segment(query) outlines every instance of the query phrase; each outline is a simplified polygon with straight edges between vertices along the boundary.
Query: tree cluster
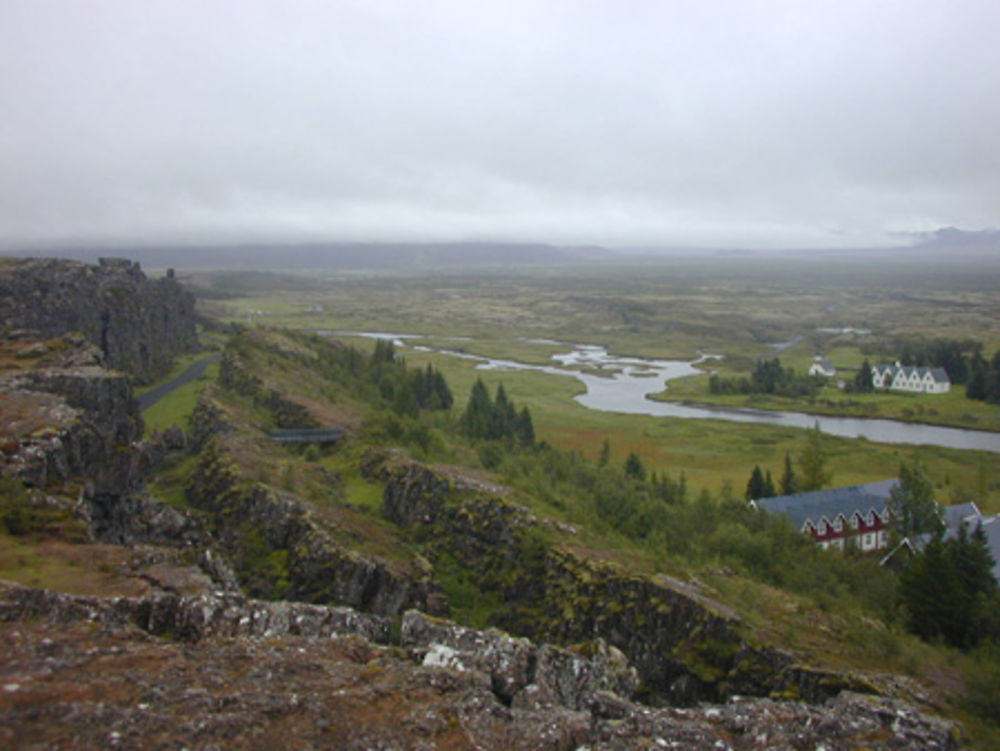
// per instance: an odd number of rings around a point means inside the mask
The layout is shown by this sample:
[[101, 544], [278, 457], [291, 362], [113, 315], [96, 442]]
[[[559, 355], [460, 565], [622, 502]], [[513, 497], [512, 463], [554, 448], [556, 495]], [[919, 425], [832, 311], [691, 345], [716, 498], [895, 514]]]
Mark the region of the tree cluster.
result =
[[759, 465], [755, 465], [747, 484], [744, 498], [751, 500], [777, 496], [779, 489], [782, 496], [822, 489], [832, 481], [832, 473], [826, 469], [827, 456], [823, 443], [822, 435], [817, 424], [807, 432], [806, 443], [798, 459], [799, 472], [795, 470], [790, 454], [786, 452], [783, 471], [776, 488], [770, 469], [762, 471]]
[[822, 385], [822, 379], [814, 376], [796, 374], [793, 368], [786, 368], [781, 365], [780, 358], [758, 360], [749, 378], [745, 377], [724, 378], [714, 373], [709, 380], [709, 392], [716, 395], [729, 394], [771, 394], [791, 397], [814, 396]]
[[392, 340], [376, 340], [375, 348], [367, 368], [367, 379], [376, 385], [381, 395], [399, 415], [416, 416], [420, 410], [445, 410], [451, 407], [454, 400], [443, 374], [428, 363], [425, 369], [409, 369], [404, 359], [397, 356]]
[[913, 366], [938, 367], [945, 369], [953, 383], [961, 384], [966, 383], [970, 375], [970, 357], [981, 351], [981, 345], [973, 340], [961, 340], [938, 338], [933, 340], [919, 339], [906, 339], [901, 342], [898, 359], [902, 365]]
[[970, 358], [969, 376], [966, 389], [967, 398], [996, 403], [1000, 403], [1000, 351], [996, 352], [988, 362], [984, 357], [978, 348]]
[[746, 499], [750, 500], [773, 497], [777, 495], [775, 486], [771, 474], [770, 469], [763, 473], [759, 465], [755, 465], [748, 482], [745, 494]]
[[853, 380], [846, 385], [846, 390], [850, 393], [861, 393], [859, 394], [873, 393], [875, 389], [872, 370], [872, 366], [866, 357]]
[[462, 432], [470, 438], [502, 441], [509, 440], [523, 446], [534, 446], [535, 438], [532, 417], [526, 406], [518, 410], [514, 402], [508, 398], [502, 383], [497, 386], [495, 398], [491, 398], [486, 386], [481, 379], [477, 379], [471, 391], [469, 400], [460, 422]]
[[958, 648], [970, 648], [987, 638], [1000, 639], [1000, 592], [991, 571], [994, 563], [982, 527], [978, 526], [970, 536], [963, 526], [957, 537], [945, 540], [938, 535], [932, 538], [923, 551], [912, 560], [900, 579], [900, 599], [905, 610], [908, 627], [917, 635], [928, 640], [941, 639]]

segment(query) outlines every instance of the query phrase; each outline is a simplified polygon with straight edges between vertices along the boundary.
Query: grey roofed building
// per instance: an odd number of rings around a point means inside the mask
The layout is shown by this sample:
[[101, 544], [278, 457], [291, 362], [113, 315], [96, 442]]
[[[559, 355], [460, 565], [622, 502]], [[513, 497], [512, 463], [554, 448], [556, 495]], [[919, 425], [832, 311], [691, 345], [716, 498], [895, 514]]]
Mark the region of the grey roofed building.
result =
[[888, 528], [892, 521], [888, 508], [892, 488], [898, 485], [898, 480], [891, 479], [873, 483], [814, 491], [777, 497], [751, 500], [751, 506], [788, 517], [795, 528], [807, 534], [822, 548], [844, 549], [849, 544], [865, 552], [886, 548], [889, 542]]
[[897, 478], [873, 483], [814, 491], [770, 498], [756, 499], [751, 502], [754, 506], [771, 512], [784, 514], [789, 518], [796, 529], [802, 530], [806, 522], [811, 521], [814, 525], [823, 517], [833, 522], [839, 514], [848, 519], [856, 510], [865, 515], [870, 509], [880, 513], [886, 507], [892, 488], [898, 484]]

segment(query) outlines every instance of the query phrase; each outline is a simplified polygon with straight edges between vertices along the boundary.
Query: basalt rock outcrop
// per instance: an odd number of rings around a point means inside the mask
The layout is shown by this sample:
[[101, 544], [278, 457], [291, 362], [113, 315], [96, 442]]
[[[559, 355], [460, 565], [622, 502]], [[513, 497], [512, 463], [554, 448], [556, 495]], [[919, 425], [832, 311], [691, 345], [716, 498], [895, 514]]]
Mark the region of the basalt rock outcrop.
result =
[[144, 379], [166, 370], [176, 354], [197, 348], [194, 297], [169, 272], [164, 278], [153, 280], [147, 278], [137, 263], [122, 259], [102, 259], [98, 265], [55, 259], [6, 260], [0, 267], [0, 331], [31, 329], [41, 338], [59, 337], [69, 332], [78, 332], [101, 351], [106, 365]]
[[[85, 484], [87, 496], [121, 496], [141, 489], [148, 469], [148, 458], [141, 443], [142, 424], [132, 393], [131, 379], [123, 374], [106, 370], [100, 366], [100, 356], [93, 348], [77, 340], [62, 339], [37, 344], [51, 355], [31, 364], [35, 367], [10, 370], [0, 376], [0, 434], [3, 438], [3, 473], [17, 478], [27, 486], [40, 488], [78, 478]], [[9, 353], [14, 345], [6, 343], [2, 349]]]
[[155, 595], [138, 598], [75, 597], [0, 585], [0, 640], [6, 657], [0, 664], [0, 741], [5, 747], [168, 748], [465, 749], [570, 751], [585, 748], [606, 751], [642, 748], [729, 749], [955, 749], [955, 727], [903, 703], [845, 692], [821, 705], [753, 698], [683, 709], [644, 707], [615, 692], [623, 676], [617, 656], [590, 656], [533, 644], [494, 632], [475, 632], [409, 612], [404, 619], [401, 646], [395, 646], [385, 620], [344, 609], [287, 603], [268, 603], [231, 597]]
[[[202, 450], [198, 466], [187, 486], [187, 495], [193, 506], [209, 516], [219, 543], [235, 561], [252, 593], [320, 603], [338, 603], [381, 615], [395, 615], [411, 607], [424, 608], [433, 587], [426, 572], [414, 572], [401, 565], [343, 547], [334, 541], [306, 503], [294, 495], [248, 479], [237, 465], [228, 458], [218, 439], [213, 439]], [[257, 585], [246, 580], [255, 574]], [[268, 577], [268, 565], [275, 568]]]
[[481, 589], [499, 596], [504, 606], [496, 621], [501, 627], [536, 640], [570, 644], [600, 639], [622, 651], [641, 676], [642, 691], [649, 700], [687, 706], [700, 701], [721, 701], [733, 695], [778, 696], [822, 702], [844, 691], [875, 692], [873, 685], [862, 676], [823, 670], [802, 664], [783, 650], [750, 642], [737, 614], [699, 591], [695, 586], [666, 577], [630, 574], [613, 565], [588, 559], [569, 548], [548, 542], [541, 533], [542, 522], [529, 511], [501, 498], [482, 496], [443, 473], [389, 452], [370, 452], [361, 465], [369, 478], [384, 483], [382, 514], [406, 528], [432, 551], [444, 551], [474, 573]]
[[103, 369], [101, 353], [77, 334], [49, 341], [14, 340], [0, 341], [0, 359], [8, 365], [0, 379], [0, 474], [37, 493], [51, 490], [76, 502], [75, 515], [85, 523], [91, 539], [130, 545], [141, 542], [173, 546], [209, 545], [210, 537], [194, 519], [145, 495], [145, 485], [154, 459], [151, 450], [141, 439], [143, 428], [128, 374]]

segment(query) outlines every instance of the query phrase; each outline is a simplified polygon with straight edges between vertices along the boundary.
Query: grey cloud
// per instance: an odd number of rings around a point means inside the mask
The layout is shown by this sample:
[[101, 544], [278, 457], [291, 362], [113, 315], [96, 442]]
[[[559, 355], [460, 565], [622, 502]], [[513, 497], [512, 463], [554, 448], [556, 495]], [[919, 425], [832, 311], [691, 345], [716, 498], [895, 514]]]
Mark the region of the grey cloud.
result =
[[990, 34], [1000, 21], [1000, 9], [991, 0], [883, 2], [568, 2], [224, 2], [96, 0], [81, 4], [39, 0], [0, 4], [0, 245], [8, 247], [73, 238], [94, 242], [491, 239], [603, 244], [824, 245], [893, 242], [894, 234], [952, 225], [973, 228], [995, 225], [1000, 202], [1000, 167], [995, 134], [1000, 123], [1000, 54]]

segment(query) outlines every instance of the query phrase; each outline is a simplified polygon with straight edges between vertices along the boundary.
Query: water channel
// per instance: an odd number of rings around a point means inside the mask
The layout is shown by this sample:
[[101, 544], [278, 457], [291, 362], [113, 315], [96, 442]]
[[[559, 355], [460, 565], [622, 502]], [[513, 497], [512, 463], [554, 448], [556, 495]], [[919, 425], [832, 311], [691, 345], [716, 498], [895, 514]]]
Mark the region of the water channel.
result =
[[[423, 336], [365, 332], [323, 332], [338, 335], [391, 339], [399, 347], [409, 346], [418, 351], [431, 352], [477, 361], [479, 370], [533, 371], [575, 378], [584, 384], [586, 392], [574, 398], [579, 404], [591, 409], [621, 413], [688, 419], [713, 419], [737, 422], [771, 424], [788, 427], [809, 428], [818, 423], [820, 430], [828, 434], [852, 438], [862, 437], [875, 442], [901, 444], [925, 444], [952, 448], [983, 450], [1000, 453], [1000, 433], [911, 423], [882, 419], [819, 416], [803, 413], [652, 401], [647, 397], [660, 391], [670, 380], [703, 372], [695, 366], [713, 357], [707, 354], [692, 362], [611, 356], [604, 347], [596, 345], [566, 345], [571, 351], [551, 357], [558, 365], [535, 365], [474, 355], [456, 350], [436, 348], [415, 344]], [[561, 343], [548, 340], [527, 340], [551, 345]]]

